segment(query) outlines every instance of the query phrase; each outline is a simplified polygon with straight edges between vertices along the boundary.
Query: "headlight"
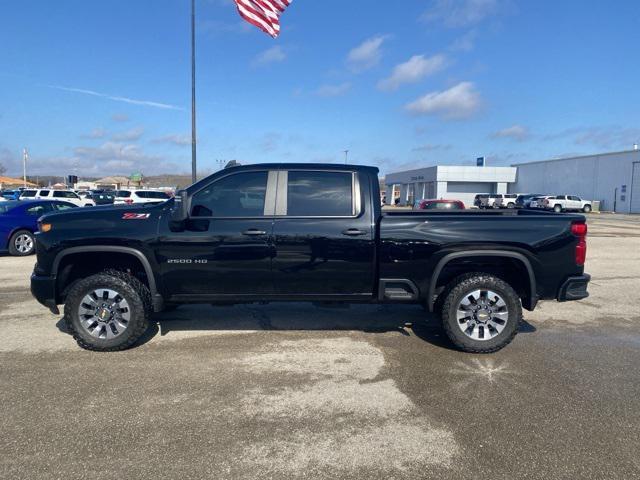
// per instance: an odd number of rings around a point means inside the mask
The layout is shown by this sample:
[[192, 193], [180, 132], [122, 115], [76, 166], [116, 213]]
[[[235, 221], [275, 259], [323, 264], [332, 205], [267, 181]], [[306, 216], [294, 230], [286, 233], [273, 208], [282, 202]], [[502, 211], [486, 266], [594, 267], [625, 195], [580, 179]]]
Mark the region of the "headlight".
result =
[[38, 226], [40, 232], [43, 233], [49, 232], [52, 228], [52, 224], [48, 223], [39, 223]]

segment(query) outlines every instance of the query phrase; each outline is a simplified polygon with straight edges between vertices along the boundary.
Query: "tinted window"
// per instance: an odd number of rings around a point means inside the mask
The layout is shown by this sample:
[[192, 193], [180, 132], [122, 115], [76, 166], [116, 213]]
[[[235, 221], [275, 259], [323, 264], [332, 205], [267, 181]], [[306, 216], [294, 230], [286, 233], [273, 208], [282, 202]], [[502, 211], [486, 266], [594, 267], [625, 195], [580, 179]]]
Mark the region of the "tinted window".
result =
[[500, 194], [492, 194], [494, 195], [489, 195], [489, 198], [494, 199], [498, 199], [502, 198], [502, 195]]
[[39, 205], [35, 205], [30, 207], [26, 209], [26, 213], [30, 215], [38, 216], [42, 215], [48, 211], [49, 209], [44, 206], [46, 205], [40, 204]]
[[233, 174], [216, 181], [194, 195], [192, 202], [192, 215], [198, 217], [252, 217], [263, 216], [268, 172], [250, 172]]
[[25, 190], [21, 193], [20, 197], [23, 198], [35, 197], [36, 193], [36, 191], [34, 190]]
[[438, 202], [436, 203], [429, 203], [425, 205], [425, 209], [435, 209], [452, 210], [456, 210], [461, 209], [460, 205], [458, 203], [452, 202]]
[[118, 198], [128, 198], [131, 196], [131, 192], [129, 191], [117, 191], [115, 196]]
[[570, 196], [568, 197], [570, 200], [577, 201], [581, 201], [581, 199], [579, 197], [575, 196]]
[[40, 190], [39, 195], [42, 196], [48, 196], [50, 191], [48, 190]]
[[53, 193], [53, 197], [56, 198], [69, 198], [76, 199], [80, 198], [73, 192], [67, 191], [54, 191]]
[[513, 194], [509, 194], [504, 196], [506, 197], [504, 198], [517, 198], [517, 195]]
[[137, 195], [141, 198], [160, 199], [165, 200], [169, 197], [168, 196], [165, 192], [155, 191], [137, 191], [136, 194]]
[[287, 215], [292, 216], [351, 216], [353, 211], [352, 173], [348, 172], [325, 172], [303, 171], [289, 171], [288, 176], [287, 205]]
[[77, 208], [76, 205], [68, 203], [54, 203], [52, 206], [55, 210], [62, 211], [74, 208]]

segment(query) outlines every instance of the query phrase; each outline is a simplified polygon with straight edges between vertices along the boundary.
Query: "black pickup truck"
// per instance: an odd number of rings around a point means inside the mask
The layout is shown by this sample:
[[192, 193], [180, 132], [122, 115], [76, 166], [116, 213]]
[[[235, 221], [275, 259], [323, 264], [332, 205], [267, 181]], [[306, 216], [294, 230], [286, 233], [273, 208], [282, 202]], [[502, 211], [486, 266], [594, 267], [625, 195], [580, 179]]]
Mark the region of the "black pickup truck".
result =
[[64, 303], [64, 317], [79, 345], [90, 350], [113, 351], [130, 347], [145, 331], [151, 314], [187, 303], [231, 304], [272, 301], [371, 303], [414, 303], [440, 315], [447, 335], [459, 349], [474, 352], [494, 352], [509, 343], [516, 334], [523, 309], [533, 310], [539, 300], [576, 300], [587, 297], [588, 275], [584, 273], [587, 229], [584, 216], [520, 210], [492, 211], [381, 211], [377, 168], [323, 164], [263, 164], [228, 168], [198, 182], [162, 204], [150, 206], [96, 207], [41, 217], [37, 239], [37, 263], [31, 279], [32, 294], [55, 314]]

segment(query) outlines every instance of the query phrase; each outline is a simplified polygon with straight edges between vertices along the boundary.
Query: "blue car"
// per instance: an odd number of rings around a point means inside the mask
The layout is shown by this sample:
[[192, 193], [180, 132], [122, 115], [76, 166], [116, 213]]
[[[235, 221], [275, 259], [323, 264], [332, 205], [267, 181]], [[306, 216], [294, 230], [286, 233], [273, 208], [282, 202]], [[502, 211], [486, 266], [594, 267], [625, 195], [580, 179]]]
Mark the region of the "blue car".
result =
[[0, 202], [0, 251], [8, 251], [11, 255], [20, 256], [24, 256], [29, 255], [35, 252], [35, 248], [34, 233], [38, 230], [37, 221], [41, 216], [48, 213], [59, 212], [72, 208], [77, 208], [76, 205], [67, 202], [57, 201], [37, 201], [12, 201]]
[[0, 193], [0, 197], [1, 196], [7, 200], [18, 200], [20, 196], [21, 192], [20, 190], [5, 190]]

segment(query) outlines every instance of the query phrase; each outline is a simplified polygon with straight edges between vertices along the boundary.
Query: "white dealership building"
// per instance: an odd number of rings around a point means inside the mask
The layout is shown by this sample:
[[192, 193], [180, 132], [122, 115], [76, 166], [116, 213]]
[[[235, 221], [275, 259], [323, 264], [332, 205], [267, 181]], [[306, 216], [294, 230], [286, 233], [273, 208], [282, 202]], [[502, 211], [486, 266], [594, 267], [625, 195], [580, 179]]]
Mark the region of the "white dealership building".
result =
[[385, 179], [387, 204], [392, 204], [397, 197], [399, 205], [413, 205], [413, 202], [422, 199], [453, 199], [463, 201], [467, 207], [473, 206], [473, 200], [476, 194], [483, 193], [507, 193], [510, 189], [510, 185], [516, 181], [517, 167], [461, 166], [433, 166], [424, 168], [393, 173], [386, 175]]
[[622, 213], [640, 213], [640, 149], [621, 151], [532, 162], [515, 165], [518, 169], [516, 183], [510, 185], [509, 192], [517, 193], [526, 192], [555, 195], [576, 195], [587, 200], [600, 201], [600, 210]]

